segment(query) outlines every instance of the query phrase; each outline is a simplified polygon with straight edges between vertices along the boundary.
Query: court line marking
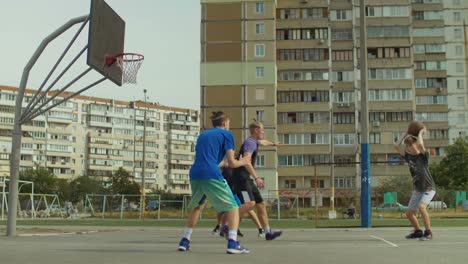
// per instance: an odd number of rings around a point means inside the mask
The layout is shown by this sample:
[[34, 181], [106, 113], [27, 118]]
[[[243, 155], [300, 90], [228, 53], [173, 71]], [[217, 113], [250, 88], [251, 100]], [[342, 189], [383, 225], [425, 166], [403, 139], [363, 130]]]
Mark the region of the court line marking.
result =
[[382, 241], [394, 247], [398, 247], [398, 245], [384, 239], [376, 236], [370, 235], [369, 236]]
[[68, 235], [72, 235], [87, 234], [98, 233], [98, 231], [78, 231], [76, 232], [72, 232], [54, 233], [41, 233], [23, 234], [18, 234], [18, 236], [23, 237], [41, 236], [53, 236]]

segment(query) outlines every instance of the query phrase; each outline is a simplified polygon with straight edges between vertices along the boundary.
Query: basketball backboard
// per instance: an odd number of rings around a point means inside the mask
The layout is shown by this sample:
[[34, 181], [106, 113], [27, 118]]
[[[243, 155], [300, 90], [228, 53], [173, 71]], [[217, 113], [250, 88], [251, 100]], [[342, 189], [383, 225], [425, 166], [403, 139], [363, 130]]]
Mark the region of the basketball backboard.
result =
[[125, 26], [125, 21], [103, 0], [91, 0], [90, 16], [89, 23], [89, 32], [88, 47], [87, 64], [116, 84], [120, 86], [122, 85], [122, 69], [113, 63], [110, 67], [106, 65], [106, 57], [120, 54], [124, 52]]

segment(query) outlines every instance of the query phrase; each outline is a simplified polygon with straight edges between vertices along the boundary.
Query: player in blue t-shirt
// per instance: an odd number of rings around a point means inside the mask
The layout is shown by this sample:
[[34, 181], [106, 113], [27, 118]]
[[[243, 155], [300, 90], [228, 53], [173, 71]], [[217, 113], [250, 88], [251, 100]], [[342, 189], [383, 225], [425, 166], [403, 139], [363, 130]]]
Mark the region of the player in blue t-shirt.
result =
[[208, 199], [214, 208], [219, 212], [225, 212], [229, 228], [229, 236], [227, 248], [227, 254], [235, 254], [250, 253], [248, 249], [242, 247], [237, 240], [237, 232], [239, 224], [239, 214], [238, 205], [229, 186], [223, 176], [218, 166], [225, 156], [231, 169], [250, 164], [250, 158], [239, 157], [239, 161], [235, 159], [234, 152], [235, 147], [233, 134], [229, 131], [230, 125], [230, 121], [227, 115], [223, 111], [213, 112], [211, 119], [214, 128], [206, 130], [198, 137], [195, 152], [195, 160], [189, 172], [192, 195], [192, 199], [188, 207], [193, 209], [187, 221], [186, 227], [178, 248], [179, 251], [189, 251], [191, 235], [196, 224], [206, 199]]

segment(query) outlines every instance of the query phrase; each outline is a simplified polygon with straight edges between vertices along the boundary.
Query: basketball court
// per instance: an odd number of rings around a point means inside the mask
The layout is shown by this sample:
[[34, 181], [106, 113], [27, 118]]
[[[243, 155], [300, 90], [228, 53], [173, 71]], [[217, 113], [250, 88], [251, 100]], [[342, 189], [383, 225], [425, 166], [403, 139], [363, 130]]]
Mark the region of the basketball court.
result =
[[279, 239], [274, 241], [265, 241], [257, 238], [255, 229], [244, 229], [245, 238], [239, 238], [245, 246], [251, 249], [252, 253], [244, 255], [229, 255], [225, 254], [226, 244], [224, 238], [210, 235], [211, 229], [203, 228], [195, 230], [192, 239], [192, 249], [188, 252], [180, 252], [176, 251], [182, 228], [141, 228], [137, 227], [119, 228], [86, 227], [78, 233], [45, 235], [39, 236], [21, 236], [13, 238], [0, 237], [0, 254], [4, 263], [46, 263], [50, 264], [61, 263], [154, 263], [238, 263], [243, 260], [247, 263], [347, 263], [353, 264], [370, 263], [438, 263], [464, 263], [466, 259], [466, 249], [468, 245], [468, 228], [434, 228], [435, 240], [429, 241], [405, 240], [404, 236], [409, 232], [409, 228], [342, 229], [287, 229]]

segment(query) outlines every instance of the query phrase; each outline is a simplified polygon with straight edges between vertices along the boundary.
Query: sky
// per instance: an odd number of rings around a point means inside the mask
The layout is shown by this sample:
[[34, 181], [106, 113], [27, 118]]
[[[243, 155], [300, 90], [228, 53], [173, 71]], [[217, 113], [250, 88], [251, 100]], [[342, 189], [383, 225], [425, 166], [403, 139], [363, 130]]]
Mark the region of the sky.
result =
[[[150, 101], [170, 106], [194, 109], [200, 109], [200, 80], [199, 76], [200, 54], [200, 4], [198, 0], [105, 0], [126, 22], [125, 51], [144, 54], [145, 59], [138, 75], [138, 84], [119, 87], [110, 81], [106, 81], [88, 90], [85, 95], [128, 101], [143, 100], [143, 89], [147, 89], [147, 96]], [[4, 85], [18, 87], [24, 67], [42, 40], [70, 19], [88, 14], [91, 0], [0, 0], [0, 48], [2, 52], [0, 63], [0, 85]], [[78, 28], [78, 24], [51, 43], [35, 65], [30, 75], [27, 87], [34, 89], [38, 88]], [[53, 76], [57, 76], [68, 63], [87, 43], [88, 31], [87, 26]], [[85, 53], [67, 73], [54, 89], [59, 89], [69, 81], [87, 68]], [[100, 78], [99, 74], [93, 71], [68, 90], [75, 91]]]

